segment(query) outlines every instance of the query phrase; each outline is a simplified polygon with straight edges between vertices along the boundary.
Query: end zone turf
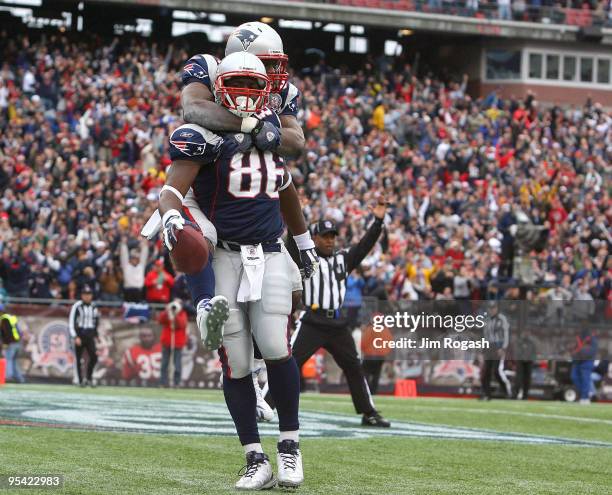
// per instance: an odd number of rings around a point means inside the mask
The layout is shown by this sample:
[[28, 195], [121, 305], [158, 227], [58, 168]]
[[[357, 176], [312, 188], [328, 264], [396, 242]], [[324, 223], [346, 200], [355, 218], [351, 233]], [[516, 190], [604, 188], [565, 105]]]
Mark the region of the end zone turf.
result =
[[[391, 430], [370, 430], [361, 428], [347, 396], [303, 395], [302, 400], [302, 445], [307, 479], [299, 493], [495, 493], [609, 493], [610, 467], [612, 463], [612, 408], [608, 405], [579, 406], [574, 404], [496, 401], [489, 403], [449, 399], [412, 399], [377, 398], [377, 404], [394, 423]], [[86, 494], [111, 493], [230, 493], [244, 459], [219, 391], [106, 388], [86, 390], [57, 386], [8, 386], [0, 390], [0, 473], [5, 474], [65, 474], [66, 482], [62, 493]], [[276, 425], [263, 426], [265, 449], [273, 454]]]

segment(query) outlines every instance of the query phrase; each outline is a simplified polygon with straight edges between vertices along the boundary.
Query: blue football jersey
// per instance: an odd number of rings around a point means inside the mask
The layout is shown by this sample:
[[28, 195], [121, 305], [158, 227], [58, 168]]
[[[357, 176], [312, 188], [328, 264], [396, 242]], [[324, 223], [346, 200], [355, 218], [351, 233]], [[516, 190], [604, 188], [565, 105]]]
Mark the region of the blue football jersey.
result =
[[266, 241], [274, 241], [282, 235], [284, 226], [281, 214], [278, 189], [282, 185], [285, 169], [282, 159], [278, 155], [268, 152], [263, 152], [253, 147], [244, 153], [239, 151], [239, 145], [246, 136], [240, 133], [220, 136], [195, 124], [185, 124], [175, 130], [170, 138], [170, 155], [173, 162], [177, 160], [188, 160], [197, 162], [202, 165], [192, 187], [197, 202], [200, 208], [216, 228], [219, 239], [244, 244], [256, 244]]
[[[213, 93], [214, 80], [219, 62], [217, 58], [209, 54], [199, 54], [190, 58], [186, 63], [181, 74], [181, 79], [184, 86], [193, 83], [197, 83], [204, 84]], [[270, 93], [269, 107], [279, 115], [297, 116], [298, 110], [298, 106], [300, 93], [296, 86], [288, 82], [280, 94]]]

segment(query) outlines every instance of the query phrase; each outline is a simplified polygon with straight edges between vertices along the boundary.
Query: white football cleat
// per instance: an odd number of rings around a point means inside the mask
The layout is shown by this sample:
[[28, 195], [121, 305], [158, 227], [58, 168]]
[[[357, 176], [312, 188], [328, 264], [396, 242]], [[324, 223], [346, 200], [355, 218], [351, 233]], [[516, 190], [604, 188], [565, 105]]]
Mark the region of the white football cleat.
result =
[[203, 300], [198, 304], [196, 321], [199, 329], [203, 345], [209, 350], [216, 350], [222, 345], [224, 325], [229, 316], [229, 304], [226, 296], [216, 296], [209, 300]]
[[276, 484], [276, 482], [268, 456], [263, 453], [252, 451], [246, 454], [246, 458], [247, 464], [245, 468], [245, 472], [235, 485], [235, 488], [239, 490], [250, 490], [255, 491], [273, 488]]
[[279, 487], [297, 488], [303, 483], [304, 479], [301, 453], [299, 449], [299, 443], [291, 440], [283, 440], [277, 444], [278, 483]]
[[265, 400], [262, 394], [258, 379], [258, 372], [252, 372], [253, 382], [257, 400], [256, 410], [257, 416], [258, 421], [270, 422], [274, 420], [275, 415], [274, 411], [268, 404]]

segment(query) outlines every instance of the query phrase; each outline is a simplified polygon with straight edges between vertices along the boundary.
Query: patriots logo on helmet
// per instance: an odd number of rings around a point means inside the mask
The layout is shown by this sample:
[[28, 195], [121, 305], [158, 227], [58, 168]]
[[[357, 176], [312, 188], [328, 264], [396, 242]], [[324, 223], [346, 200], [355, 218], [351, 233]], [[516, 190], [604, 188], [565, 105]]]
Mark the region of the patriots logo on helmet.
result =
[[245, 51], [249, 49], [248, 48], [255, 40], [259, 35], [247, 29], [239, 29], [235, 34], [236, 38], [241, 42]]
[[269, 96], [269, 105], [274, 111], [278, 111], [280, 109], [282, 101], [282, 96], [277, 93], [271, 93]]

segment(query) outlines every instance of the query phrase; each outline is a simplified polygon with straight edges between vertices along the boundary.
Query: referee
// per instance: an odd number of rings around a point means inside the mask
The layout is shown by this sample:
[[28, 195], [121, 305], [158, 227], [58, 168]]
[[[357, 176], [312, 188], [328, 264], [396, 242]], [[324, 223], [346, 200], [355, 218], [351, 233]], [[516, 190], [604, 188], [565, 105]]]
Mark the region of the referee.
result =
[[482, 388], [482, 393], [480, 399], [486, 401], [491, 400], [491, 381], [493, 373], [509, 399], [512, 395], [511, 384], [504, 371], [505, 359], [510, 340], [510, 326], [505, 315], [499, 312], [498, 302], [494, 301], [488, 304], [489, 314], [487, 324], [484, 329], [484, 337], [490, 344], [489, 350], [485, 352], [483, 369], [481, 374]]
[[[95, 339], [98, 335], [97, 330], [99, 318], [99, 313], [97, 307], [92, 303], [93, 295], [92, 289], [86, 284], [81, 291], [81, 300], [77, 302], [72, 306], [69, 317], [69, 328], [71, 339], [73, 340], [75, 348], [77, 373], [80, 387], [84, 387], [88, 384], [93, 387], [96, 385], [93, 380], [92, 376], [94, 368], [97, 362], [97, 352]], [[81, 368], [81, 359], [85, 350], [88, 355], [87, 378], [83, 380]]]
[[357, 414], [362, 414], [362, 426], [389, 427], [390, 423], [376, 411], [369, 388], [364, 376], [354, 340], [352, 336], [348, 319], [340, 314], [346, 290], [346, 280], [350, 272], [356, 269], [374, 246], [380, 236], [386, 209], [386, 201], [381, 197], [377, 205], [373, 210], [375, 220], [358, 244], [348, 249], [337, 251], [335, 246], [338, 230], [332, 221], [322, 220], [315, 224], [313, 233], [316, 250], [320, 258], [319, 273], [303, 283], [303, 302], [306, 309], [301, 315], [296, 325], [296, 330], [292, 337], [292, 352], [299, 368], [321, 347], [328, 351], [345, 374]]

